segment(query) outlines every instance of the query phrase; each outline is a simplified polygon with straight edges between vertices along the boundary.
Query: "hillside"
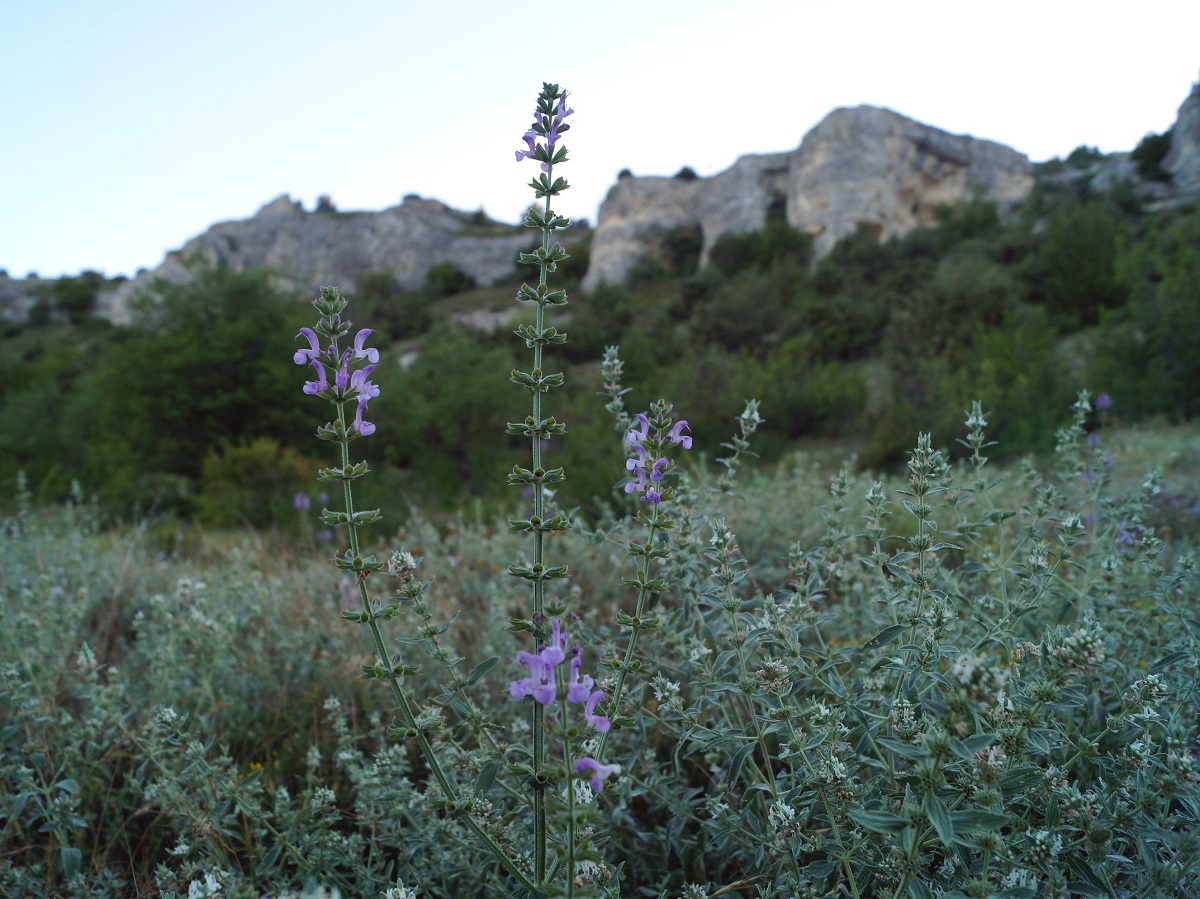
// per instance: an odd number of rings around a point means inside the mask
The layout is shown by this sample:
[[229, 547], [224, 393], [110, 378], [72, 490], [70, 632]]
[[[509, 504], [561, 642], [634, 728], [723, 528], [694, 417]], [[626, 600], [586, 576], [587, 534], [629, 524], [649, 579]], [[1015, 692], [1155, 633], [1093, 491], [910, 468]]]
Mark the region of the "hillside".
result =
[[[795, 225], [786, 205], [767, 201], [759, 227], [707, 233], [693, 221], [645, 230], [624, 284], [604, 283], [583, 291], [615, 219], [604, 213], [594, 233], [578, 232], [556, 276], [572, 298], [556, 323], [570, 338], [552, 357], [568, 378], [554, 414], [569, 423], [569, 437], [554, 449], [571, 473], [562, 496], [598, 515], [624, 469], [599, 390], [604, 347], [619, 344], [630, 410], [665, 395], [689, 421], [698, 446], [711, 459], [750, 396], [763, 401], [759, 450], [768, 463], [812, 442], [835, 441], [869, 467], [895, 465], [920, 429], [948, 448], [961, 433], [963, 410], [978, 398], [992, 417], [997, 456], [1043, 450], [1081, 388], [1109, 396], [1107, 418], [1127, 425], [1153, 417], [1184, 422], [1200, 413], [1194, 386], [1200, 378], [1200, 222], [1187, 167], [1200, 98], [1194, 91], [1172, 133], [1150, 137], [1131, 153], [1105, 156], [1082, 146], [1067, 158], [1031, 166], [1025, 199], [1002, 204], [978, 195], [957, 204], [934, 204], [909, 225], [864, 222], [820, 253], [820, 235]], [[214, 226], [214, 260], [200, 254], [181, 279], [157, 281], [129, 326], [115, 327], [87, 311], [110, 286], [90, 275], [40, 285], [23, 321], [7, 323], [0, 344], [0, 481], [24, 469], [37, 496], [64, 498], [74, 477], [123, 514], [138, 509], [227, 523], [289, 522], [291, 495], [311, 488], [313, 408], [300, 392], [291, 337], [309, 321], [307, 276], [252, 266], [287, 243], [262, 237], [277, 219], [276, 236], [317, 223], [328, 235], [366, 226], [376, 213], [305, 212], [278, 200], [249, 222]], [[374, 378], [382, 388], [374, 489], [434, 508], [452, 508], [467, 494], [489, 504], [510, 496], [494, 474], [512, 467], [517, 448], [502, 432], [521, 404], [507, 373], [522, 363], [522, 348], [509, 332], [522, 313], [513, 300], [520, 278], [509, 258], [454, 255], [405, 280], [387, 267], [360, 272], [348, 294], [352, 319], [373, 329], [384, 361]], [[468, 240], [520, 246], [521, 231], [411, 199], [395, 215], [425, 217], [453, 253]], [[721, 185], [714, 179], [659, 179], [683, 184], [694, 198]], [[615, 191], [620, 199], [653, 179], [625, 178]]]

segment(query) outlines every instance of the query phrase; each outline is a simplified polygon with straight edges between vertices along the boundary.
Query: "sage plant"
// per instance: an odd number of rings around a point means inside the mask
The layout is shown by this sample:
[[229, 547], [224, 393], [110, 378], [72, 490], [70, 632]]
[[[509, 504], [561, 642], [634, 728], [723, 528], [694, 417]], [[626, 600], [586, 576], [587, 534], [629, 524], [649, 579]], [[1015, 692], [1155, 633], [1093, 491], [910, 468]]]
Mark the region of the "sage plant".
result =
[[[349, 547], [333, 559], [335, 565], [352, 576], [360, 607], [342, 612], [342, 617], [368, 626], [376, 661], [362, 668], [362, 677], [384, 680], [392, 695], [399, 721], [389, 732], [392, 737], [415, 742], [442, 794], [441, 808], [450, 815], [464, 810], [463, 821], [519, 883], [532, 892], [535, 887], [514, 859], [481, 822], [448, 771], [434, 745], [434, 734], [441, 722], [437, 710], [424, 714], [404, 684], [404, 679], [418, 673], [418, 667], [389, 652], [378, 621], [394, 618], [403, 600], [420, 596], [421, 588], [413, 585], [411, 555], [397, 552], [388, 564], [362, 550], [358, 528], [381, 518], [378, 510], [356, 511], [351, 482], [369, 473], [367, 462], [351, 463], [350, 443], [374, 433], [375, 425], [365, 418], [369, 402], [381, 393], [369, 377], [379, 361], [378, 350], [365, 346], [373, 331], [360, 329], [349, 346], [343, 349], [353, 325], [341, 317], [348, 304], [335, 288], [325, 287], [313, 304], [321, 315], [314, 329], [302, 328], [296, 338], [304, 338], [310, 345], [295, 352], [294, 362], [314, 368], [315, 378], [305, 383], [302, 392], [327, 400], [335, 406], [336, 418], [316, 430], [319, 438], [339, 445], [339, 465], [319, 470], [318, 480], [343, 484], [343, 510], [322, 509], [321, 521], [328, 526], [344, 525]], [[386, 603], [371, 596], [367, 585], [370, 574], [386, 570], [402, 580], [398, 600]]]
[[[567, 162], [567, 150], [559, 140], [570, 127], [565, 120], [575, 112], [567, 104], [568, 92], [546, 82], [536, 101], [533, 123], [523, 136], [527, 149], [515, 151], [516, 162], [531, 159], [539, 163], [540, 173], [529, 182], [543, 208], [530, 207], [523, 224], [540, 232], [541, 244], [534, 252], [521, 254], [521, 263], [538, 266], [537, 284], [522, 284], [516, 299], [535, 308], [535, 323], [521, 325], [516, 332], [533, 354], [529, 371], [513, 370], [510, 379], [531, 394], [532, 413], [520, 422], [509, 422], [508, 431], [531, 441], [531, 467], [515, 466], [508, 478], [509, 484], [533, 491], [531, 516], [509, 522], [511, 531], [531, 534], [533, 545], [532, 558], [509, 566], [509, 573], [528, 582], [531, 588], [531, 614], [511, 622], [514, 630], [534, 635], [535, 653], [520, 652], [517, 659], [526, 666], [530, 677], [512, 681], [510, 694], [516, 700], [530, 699], [530, 738], [528, 778], [534, 829], [533, 863], [535, 884], [545, 890], [561, 864], [565, 864], [565, 895], [575, 895], [577, 861], [591, 861], [581, 841], [583, 819], [576, 809], [575, 778], [583, 778], [599, 793], [605, 778], [620, 770], [581, 753], [579, 730], [568, 727], [565, 713], [557, 719], [547, 714], [564, 690], [556, 681], [555, 670], [571, 653], [571, 680], [565, 689], [566, 702], [584, 704], [586, 724], [602, 734], [609, 732], [610, 720], [594, 713], [605, 693], [593, 689], [592, 677], [580, 674], [580, 647], [568, 647], [559, 621], [567, 609], [559, 596], [546, 597], [546, 584], [568, 577], [566, 565], [548, 565], [545, 555], [547, 535], [566, 530], [570, 522], [561, 514], [547, 515], [548, 486], [564, 479], [563, 468], [546, 469], [542, 452], [552, 438], [564, 435], [567, 426], [544, 412], [543, 395], [563, 384], [563, 374], [544, 372], [544, 348], [565, 343], [566, 335], [546, 323], [548, 307], [566, 305], [566, 291], [550, 289], [549, 277], [568, 256], [561, 243], [553, 240], [554, 232], [568, 228], [570, 220], [553, 212], [552, 200], [570, 187], [564, 178], [555, 175], [555, 166]], [[554, 840], [561, 853], [552, 865], [548, 860], [547, 791], [556, 782], [565, 785], [565, 832]], [[548, 730], [560, 738], [564, 762], [559, 779], [549, 765]]]

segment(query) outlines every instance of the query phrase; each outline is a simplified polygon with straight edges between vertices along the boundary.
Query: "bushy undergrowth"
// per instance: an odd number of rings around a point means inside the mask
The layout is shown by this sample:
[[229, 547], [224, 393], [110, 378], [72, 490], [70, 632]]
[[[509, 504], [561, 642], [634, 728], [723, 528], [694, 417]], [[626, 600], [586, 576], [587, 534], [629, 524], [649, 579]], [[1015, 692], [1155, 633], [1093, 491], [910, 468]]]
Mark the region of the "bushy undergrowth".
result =
[[[1200, 891], [1197, 505], [1194, 448], [1131, 477], [1139, 442], [1114, 439], [1112, 395], [1079, 393], [1051, 457], [995, 470], [982, 403], [970, 403], [956, 461], [922, 432], [901, 476], [860, 474], [852, 461], [830, 472], [805, 457], [749, 478], [742, 472], [765, 426], [757, 399], [729, 412], [715, 385], [729, 367], [760, 385], [789, 428], [804, 414], [826, 423], [873, 402], [866, 371], [849, 377], [819, 343], [821, 309], [848, 313], [869, 330], [882, 324], [843, 294], [889, 299], [883, 363], [904, 403], [876, 406], [875, 457], [921, 412], [984, 379], [1004, 396], [1040, 398], [1039, 417], [1007, 424], [1033, 434], [1052, 405], [1053, 371], [1024, 367], [988, 328], [1016, 316], [1032, 337], [1079, 311], [1073, 285], [1041, 278], [1049, 299], [1035, 310], [1014, 301], [1015, 280], [983, 252], [932, 260], [923, 234], [885, 249], [911, 262], [891, 269], [867, 234], [837, 248], [851, 268], [819, 268], [801, 292], [814, 317], [792, 334], [765, 329], [789, 305], [808, 244], [777, 223], [765, 235], [727, 242], [716, 256], [762, 298], [757, 319], [726, 286], [695, 282], [692, 326], [712, 329], [702, 364], [672, 365], [659, 385], [697, 404], [695, 427], [664, 399], [644, 405], [623, 379], [672, 345], [668, 314], [625, 367], [615, 346], [604, 348], [597, 387], [619, 438], [584, 415], [578, 476], [557, 464], [576, 399], [550, 403], [565, 374], [547, 369], [567, 337], [551, 323], [568, 294], [549, 279], [570, 256], [554, 235], [570, 225], [550, 204], [566, 187], [568, 92], [545, 83], [515, 159], [539, 164], [525, 223], [541, 240], [519, 259], [538, 270], [516, 293], [525, 310], [514, 331], [526, 351], [461, 352], [460, 336], [443, 330], [417, 365], [384, 367], [370, 327], [355, 329], [336, 288], [321, 288], [317, 320], [284, 349], [274, 339], [290, 318], [274, 299], [242, 319], [234, 298], [270, 287], [234, 279], [218, 304], [169, 301], [151, 309], [128, 359], [93, 376], [111, 391], [173, 368], [202, 380], [238, 338], [304, 368], [286, 392], [333, 405], [316, 434], [335, 457], [306, 491], [290, 491], [310, 462], [280, 441], [297, 424], [286, 401], [272, 413], [279, 435], [239, 444], [231, 427], [280, 385], [277, 367], [258, 359], [232, 388], [168, 411], [177, 427], [155, 436], [154, 416], [135, 404], [104, 460], [140, 438], [143, 452], [193, 467], [207, 484], [199, 506], [210, 521], [260, 523], [295, 513], [303, 540], [247, 532], [238, 542], [101, 527], [102, 510], [75, 484], [66, 510], [34, 512], [22, 477], [14, 516], [2, 522], [0, 586], [0, 892], [13, 896], [415, 896], [946, 897], [1168, 896]], [[436, 526], [415, 510], [373, 542], [363, 529], [386, 519], [363, 503], [394, 488], [405, 459], [422, 458], [428, 487], [502, 480], [478, 446], [504, 429], [529, 451], [505, 476], [514, 514], [492, 526], [482, 506]], [[501, 391], [459, 391], [470, 368], [515, 361], [508, 377], [530, 400], [514, 421]], [[962, 241], [996, 228], [996, 216], [968, 208], [954, 221]], [[681, 234], [665, 258], [675, 270], [692, 265], [696, 235]], [[1111, 228], [1091, 220], [1093, 263], [1111, 262]], [[199, 323], [213, 339], [197, 346], [161, 323], [174, 317]], [[775, 357], [730, 359], [739, 327]], [[585, 517], [568, 506], [574, 476], [600, 497]], [[1162, 381], [1171, 385], [1189, 356], [1168, 353]], [[361, 440], [392, 464], [373, 479]], [[395, 394], [411, 415], [390, 415], [375, 400]], [[113, 471], [142, 479], [154, 469], [133, 462]], [[446, 268], [439, 295], [467, 286]], [[1174, 309], [1177, 283], [1153, 298]], [[1077, 223], [1057, 234], [1071, 253]], [[215, 449], [196, 434], [229, 436]]]
[[[628, 895], [1165, 895], [1197, 890], [1197, 572], [1192, 548], [1197, 523], [1156, 494], [1157, 474], [1131, 482], [1126, 462], [1088, 444], [1081, 414], [1062, 434], [1054, 468], [994, 471], [974, 457], [952, 466], [924, 440], [912, 454], [909, 479], [878, 482], [843, 469], [827, 480], [807, 460], [742, 482], [687, 477], [680, 483], [663, 589], [609, 745], [623, 770], [590, 805], [588, 824], [605, 837], [590, 880]], [[8, 798], [0, 827], [0, 887], [6, 895], [202, 895], [210, 876], [232, 897], [331, 886], [348, 895], [380, 895], [400, 881], [435, 897], [513, 890], [462, 824], [470, 814], [508, 846], [529, 839], [521, 794], [493, 779], [521, 741], [527, 717], [505, 694], [512, 668], [477, 663], [513, 655], [507, 618], [523, 614], [523, 596], [500, 572], [520, 549], [506, 529], [462, 521], [438, 530], [418, 519], [379, 549], [412, 551], [430, 585], [410, 595], [393, 627], [423, 667], [422, 716], [470, 806], [449, 815], [410, 741], [389, 739], [383, 692], [350, 685], [364, 657], [358, 629], [338, 616], [353, 585], [330, 570], [244, 542], [193, 560], [153, 555], [134, 532], [95, 533], [94, 510], [83, 504], [60, 514], [34, 513], [6, 522], [1, 582], [0, 772]], [[617, 612], [630, 601], [611, 576], [645, 527], [623, 515], [555, 540], [555, 553], [572, 567], [573, 634], [593, 659], [614, 656]], [[480, 743], [472, 719], [482, 708], [493, 728]], [[1168, 547], [1154, 525], [1175, 529]], [[465, 661], [441, 668], [439, 654]]]

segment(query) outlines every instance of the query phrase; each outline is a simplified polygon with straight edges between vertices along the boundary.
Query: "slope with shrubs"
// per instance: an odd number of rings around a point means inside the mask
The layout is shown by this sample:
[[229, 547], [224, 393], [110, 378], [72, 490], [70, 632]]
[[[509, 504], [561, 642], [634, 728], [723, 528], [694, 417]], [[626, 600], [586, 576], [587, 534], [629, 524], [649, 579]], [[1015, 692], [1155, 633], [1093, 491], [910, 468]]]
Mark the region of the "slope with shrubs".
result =
[[[1024, 206], [1003, 217], [983, 200], [943, 210], [938, 225], [882, 242], [864, 228], [814, 263], [809, 239], [776, 216], [760, 232], [721, 237], [700, 269], [700, 234], [694, 227], [662, 234], [626, 285], [603, 285], [587, 295], [571, 289], [587, 269], [586, 239], [558, 271], [569, 289], [566, 405], [574, 436], [561, 447], [566, 465], [582, 475], [563, 490], [589, 517], [601, 514], [611, 481], [597, 474], [620, 456], [592, 399], [599, 388], [598, 363], [606, 345], [621, 344], [631, 402], [643, 407], [659, 395], [670, 395], [703, 444], [715, 445], [748, 396], [762, 400], [761, 454], [771, 462], [801, 443], [835, 440], [868, 465], [896, 465], [915, 430], [930, 430], [941, 442], [956, 429], [955, 411], [977, 396], [995, 413], [1004, 453], [1047, 449], [1057, 413], [1083, 387], [1110, 395], [1116, 420], [1187, 420], [1196, 416], [1200, 350], [1200, 209], [1145, 210], [1130, 184], [1094, 196], [1058, 171], [1095, 161], [1093, 152], [1044, 168], [1037, 191]], [[282, 295], [267, 273], [200, 271], [189, 285], [162, 285], [133, 328], [117, 330], [85, 318], [81, 297], [97, 285], [72, 278], [27, 325], [7, 325], [0, 348], [0, 480], [25, 470], [37, 497], [61, 501], [77, 475], [120, 517], [147, 513], [219, 523], [288, 526], [293, 494], [308, 489], [309, 448], [288, 389], [289, 332], [303, 323], [301, 298]], [[385, 272], [367, 275], [354, 299], [360, 324], [374, 327], [386, 362], [375, 376], [390, 407], [381, 419], [387, 445], [375, 490], [404, 494], [429, 511], [452, 509], [466, 496], [490, 509], [503, 492], [480, 472], [515, 462], [515, 444], [495, 437], [515, 411], [499, 390], [519, 355], [506, 325], [488, 334], [456, 323], [455, 315], [487, 313], [502, 323], [519, 282], [475, 289], [462, 273], [442, 265], [421, 292], [402, 292]]]

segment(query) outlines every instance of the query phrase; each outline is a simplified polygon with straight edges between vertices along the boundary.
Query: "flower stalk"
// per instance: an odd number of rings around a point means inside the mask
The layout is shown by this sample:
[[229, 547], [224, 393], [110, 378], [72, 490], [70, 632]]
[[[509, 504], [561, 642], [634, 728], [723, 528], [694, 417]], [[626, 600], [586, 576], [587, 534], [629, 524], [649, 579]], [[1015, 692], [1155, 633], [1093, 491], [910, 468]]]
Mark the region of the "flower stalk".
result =
[[[537, 199], [545, 201], [541, 210], [531, 206], [523, 225], [541, 231], [541, 244], [534, 253], [521, 253], [519, 262], [538, 266], [537, 286], [522, 284], [516, 300], [535, 305], [534, 325], [523, 324], [515, 331], [533, 352], [531, 371], [513, 370], [509, 378], [532, 394], [532, 413], [522, 422], [510, 422], [507, 432], [530, 439], [532, 468], [515, 467], [508, 480], [513, 485], [532, 488], [532, 510], [529, 518], [510, 521], [510, 530], [533, 533], [533, 562], [510, 566], [509, 573], [532, 583], [532, 616], [512, 623], [515, 629], [532, 631], [538, 656], [545, 649], [546, 581], [568, 577], [566, 566], [546, 566], [544, 555], [545, 535], [567, 529], [567, 519], [557, 514], [547, 519], [546, 508], [548, 485], [563, 480], [563, 469], [545, 470], [543, 463], [543, 446], [552, 438], [564, 434], [567, 428], [551, 416], [543, 418], [543, 394], [563, 384], [562, 373], [546, 374], [543, 368], [543, 348], [565, 342], [566, 335], [546, 325], [547, 307], [566, 305], [566, 291], [549, 289], [548, 277], [568, 255], [560, 243], [552, 241], [553, 232], [569, 227], [569, 220], [552, 212], [551, 201], [569, 187], [565, 179], [554, 175], [554, 166], [567, 161], [567, 150], [557, 142], [570, 127], [565, 120], [574, 112], [566, 104], [568, 92], [546, 82], [536, 101], [533, 123], [523, 136], [527, 149], [515, 151], [516, 162], [531, 158], [540, 163], [541, 173], [529, 182]], [[535, 703], [531, 711], [533, 754], [532, 797], [534, 824], [534, 880], [540, 887], [547, 879], [547, 836], [545, 790], [549, 782], [546, 767], [547, 748], [544, 716]]]

